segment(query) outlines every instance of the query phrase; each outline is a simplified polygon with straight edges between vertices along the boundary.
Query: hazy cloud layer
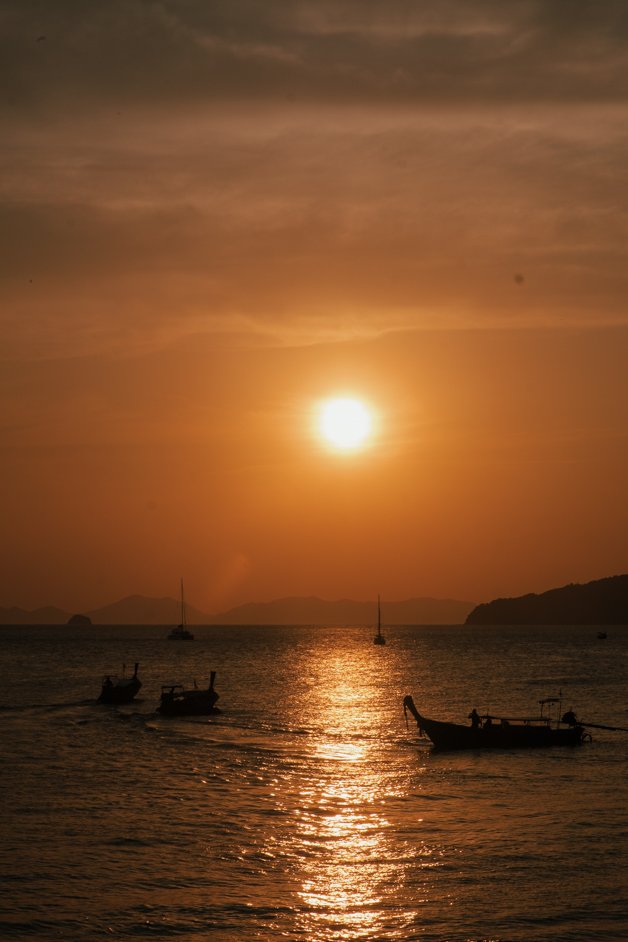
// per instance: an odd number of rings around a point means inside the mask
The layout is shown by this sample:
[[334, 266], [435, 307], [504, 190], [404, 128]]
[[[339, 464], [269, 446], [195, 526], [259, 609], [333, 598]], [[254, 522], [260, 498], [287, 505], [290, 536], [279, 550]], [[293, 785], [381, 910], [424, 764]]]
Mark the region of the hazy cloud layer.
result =
[[0, 194], [3, 305], [9, 355], [38, 356], [163, 344], [170, 337], [205, 331], [275, 343], [300, 343], [401, 329], [490, 325], [615, 324], [624, 322], [626, 214], [625, 186], [628, 7], [622, 2], [390, 2], [108, 2], [0, 2], [2, 82]]
[[2, 58], [7, 69], [7, 104], [30, 108], [46, 102], [73, 105], [107, 101], [131, 103], [275, 99], [298, 96], [317, 102], [406, 101], [428, 103], [451, 101], [576, 101], [625, 100], [628, 11], [622, 0], [563, 0], [527, 2], [479, 2], [434, 0], [418, 4], [407, 0], [380, 4], [373, 0], [293, 2], [173, 0], [160, 2], [77, 0], [17, 0], [0, 6], [3, 22]]

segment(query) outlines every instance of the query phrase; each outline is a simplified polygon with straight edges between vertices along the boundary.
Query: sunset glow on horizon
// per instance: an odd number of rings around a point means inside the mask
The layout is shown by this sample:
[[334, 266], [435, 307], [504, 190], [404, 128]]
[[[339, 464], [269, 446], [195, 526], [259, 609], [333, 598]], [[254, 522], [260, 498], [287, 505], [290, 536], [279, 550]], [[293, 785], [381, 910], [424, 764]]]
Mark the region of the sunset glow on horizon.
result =
[[[191, 601], [206, 612], [292, 595], [369, 599], [376, 584], [388, 598], [437, 597], [479, 601], [595, 579], [627, 571], [628, 393], [624, 178], [628, 138], [623, 65], [624, 22], [605, 4], [571, 16], [566, 4], [549, 16], [543, 4], [418, 4], [334, 4], [258, 5], [166, 4], [87, 3], [77, 8], [14, 3], [2, 26], [9, 96], [0, 110], [4, 147], [0, 188], [4, 217], [2, 295], [3, 521], [0, 605], [88, 610], [134, 593], [162, 598], [184, 572]], [[355, 400], [354, 414], [312, 415], [324, 399]]]

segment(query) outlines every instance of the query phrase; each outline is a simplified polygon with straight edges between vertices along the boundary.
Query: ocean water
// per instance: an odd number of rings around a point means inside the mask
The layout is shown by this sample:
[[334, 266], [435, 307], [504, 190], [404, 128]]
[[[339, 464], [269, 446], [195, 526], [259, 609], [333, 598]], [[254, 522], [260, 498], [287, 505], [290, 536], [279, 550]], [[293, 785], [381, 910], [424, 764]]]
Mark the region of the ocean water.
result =
[[[562, 693], [563, 705], [590, 722], [628, 727], [628, 628], [609, 628], [607, 641], [597, 640], [597, 628], [389, 627], [385, 648], [372, 645], [373, 628], [310, 627], [195, 627], [195, 642], [169, 643], [165, 627], [0, 628], [0, 935], [11, 940], [139, 939], [238, 942], [289, 940], [422, 940], [426, 942], [587, 942], [628, 940], [627, 733], [593, 730], [593, 740], [582, 747], [514, 752], [437, 754], [404, 719], [401, 700], [409, 692], [426, 716], [463, 720], [471, 709], [524, 713], [536, 712], [539, 698]], [[206, 718], [161, 718], [155, 711], [162, 682], [205, 682], [213, 668], [223, 714]], [[138, 660], [143, 687], [135, 703], [118, 708], [95, 705], [102, 676]]]

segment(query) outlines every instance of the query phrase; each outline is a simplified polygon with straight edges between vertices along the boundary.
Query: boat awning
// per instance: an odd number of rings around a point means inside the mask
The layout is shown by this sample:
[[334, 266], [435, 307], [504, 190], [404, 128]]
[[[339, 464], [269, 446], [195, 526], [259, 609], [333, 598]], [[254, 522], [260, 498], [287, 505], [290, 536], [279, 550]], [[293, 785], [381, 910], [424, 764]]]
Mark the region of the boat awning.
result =
[[491, 719], [492, 721], [503, 722], [501, 721], [517, 723], [550, 723], [550, 718], [546, 716], [524, 717], [513, 717], [489, 715], [488, 714], [481, 717], [483, 719]]

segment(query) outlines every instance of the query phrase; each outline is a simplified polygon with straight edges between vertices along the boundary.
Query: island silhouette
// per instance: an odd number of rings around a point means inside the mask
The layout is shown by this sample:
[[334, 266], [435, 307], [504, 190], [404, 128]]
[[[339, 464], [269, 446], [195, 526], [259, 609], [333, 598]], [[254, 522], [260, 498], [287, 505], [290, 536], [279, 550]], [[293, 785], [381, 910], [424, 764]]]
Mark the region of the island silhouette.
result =
[[468, 615], [465, 624], [471, 625], [628, 625], [628, 575], [617, 575], [581, 584], [574, 583], [538, 594], [533, 593], [511, 598], [499, 598], [487, 603], [478, 604]]

